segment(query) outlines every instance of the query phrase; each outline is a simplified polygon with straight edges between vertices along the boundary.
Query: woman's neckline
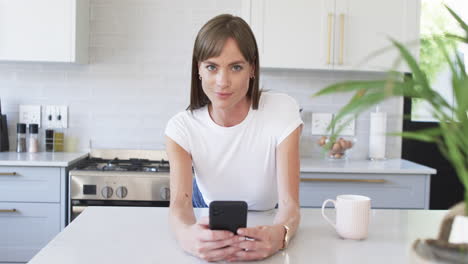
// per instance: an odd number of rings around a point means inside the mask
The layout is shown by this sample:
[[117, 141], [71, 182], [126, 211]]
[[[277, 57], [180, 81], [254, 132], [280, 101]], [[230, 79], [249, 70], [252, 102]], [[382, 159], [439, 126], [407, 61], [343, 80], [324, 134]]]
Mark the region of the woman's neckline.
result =
[[253, 113], [252, 104], [250, 103], [249, 109], [247, 114], [243, 120], [239, 123], [235, 125], [231, 126], [223, 126], [216, 123], [212, 118], [209, 111], [209, 105], [206, 105], [205, 108], [205, 113], [210, 124], [210, 125], [219, 129], [227, 131], [230, 130], [234, 130], [238, 128], [243, 126], [250, 120]]

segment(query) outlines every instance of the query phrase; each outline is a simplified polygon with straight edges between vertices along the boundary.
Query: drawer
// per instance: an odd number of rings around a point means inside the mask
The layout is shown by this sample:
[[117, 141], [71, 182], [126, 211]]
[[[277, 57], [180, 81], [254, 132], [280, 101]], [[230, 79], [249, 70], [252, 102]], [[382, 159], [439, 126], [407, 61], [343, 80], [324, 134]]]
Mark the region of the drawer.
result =
[[371, 203], [373, 208], [387, 208], [424, 209], [428, 198], [429, 190], [429, 175], [371, 174], [360, 174], [302, 173], [300, 187], [300, 203], [302, 207], [321, 207], [322, 203], [327, 199], [335, 199], [337, 195], [344, 194], [354, 194], [367, 196], [371, 198]]
[[60, 202], [60, 187], [61, 175], [60, 168], [46, 167], [18, 167], [0, 166], [0, 201], [5, 202]]
[[[0, 232], [0, 262], [28, 262], [31, 258], [60, 232], [60, 204], [50, 203], [0, 203]], [[17, 210], [14, 212], [7, 212], [14, 209]]]

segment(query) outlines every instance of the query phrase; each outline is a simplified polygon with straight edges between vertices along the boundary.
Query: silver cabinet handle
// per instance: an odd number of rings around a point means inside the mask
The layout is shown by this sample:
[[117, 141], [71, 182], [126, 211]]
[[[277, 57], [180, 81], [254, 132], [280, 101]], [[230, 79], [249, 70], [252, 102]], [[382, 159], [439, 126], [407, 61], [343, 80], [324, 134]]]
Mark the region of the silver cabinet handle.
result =
[[13, 208], [14, 209], [0, 209], [0, 213], [10, 213], [17, 212], [17, 209]]
[[373, 183], [384, 183], [388, 181], [384, 179], [337, 179], [319, 178], [301, 178], [300, 180], [303, 182], [354, 182]]
[[0, 172], [0, 176], [14, 176], [19, 175], [15, 172]]

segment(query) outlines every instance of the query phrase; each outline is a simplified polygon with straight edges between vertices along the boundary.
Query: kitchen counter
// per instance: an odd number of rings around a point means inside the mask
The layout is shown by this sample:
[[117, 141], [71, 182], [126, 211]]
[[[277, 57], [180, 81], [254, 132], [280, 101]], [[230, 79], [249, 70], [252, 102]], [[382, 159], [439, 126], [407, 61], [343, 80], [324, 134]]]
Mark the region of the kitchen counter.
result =
[[21, 153], [13, 152], [0, 152], [0, 166], [28, 166], [51, 167], [67, 167], [75, 162], [88, 156], [88, 153], [82, 153], [60, 152], [43, 152], [31, 153], [25, 152]]
[[315, 159], [301, 159], [301, 165], [300, 172], [312, 172], [335, 173], [380, 173], [403, 174], [435, 174], [436, 170], [432, 168], [409, 161], [401, 159], [390, 159], [381, 161], [361, 160], [337, 160]]
[[[88, 263], [92, 264], [111, 263], [115, 264], [140, 263], [204, 263], [204, 261], [184, 253], [177, 244], [168, 226], [168, 208], [122, 207], [88, 207], [83, 213], [34, 257], [29, 263], [34, 264]], [[372, 210], [368, 239], [362, 241], [346, 240], [340, 239], [333, 229], [323, 220], [319, 209], [301, 209], [301, 223], [296, 237], [292, 240], [289, 248], [259, 263], [411, 263], [410, 247], [416, 238], [435, 238], [441, 221], [446, 211], [412, 210]], [[272, 223], [275, 214], [274, 210], [263, 212], [248, 212], [248, 226]], [[199, 216], [208, 214], [207, 209], [196, 209], [195, 214]], [[330, 208], [326, 214], [333, 215]]]

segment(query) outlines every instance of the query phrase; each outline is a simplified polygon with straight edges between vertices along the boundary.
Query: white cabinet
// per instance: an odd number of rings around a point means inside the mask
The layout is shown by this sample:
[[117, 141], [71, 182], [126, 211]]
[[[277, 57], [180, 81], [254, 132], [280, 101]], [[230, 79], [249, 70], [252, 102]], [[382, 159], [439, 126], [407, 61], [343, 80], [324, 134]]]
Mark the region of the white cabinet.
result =
[[0, 166], [0, 263], [7, 262], [27, 262], [44, 246], [65, 227], [66, 219], [66, 205], [67, 207], [65, 176], [67, 173], [67, 169], [63, 167], [34, 167], [12, 166]]
[[0, 262], [27, 262], [44, 246], [60, 232], [60, 224], [59, 220], [60, 210], [60, 205], [57, 203], [8, 203], [0, 202]]
[[[420, 5], [419, 0], [406, 0], [384, 1], [362, 0], [292, 0], [288, 1], [274, 0], [252, 0], [244, 3], [250, 10], [250, 24], [256, 36], [260, 52], [260, 63], [262, 67], [273, 68], [330, 69], [349, 70], [378, 71], [390, 69], [397, 58], [397, 51], [391, 46], [390, 37], [405, 43], [414, 42], [419, 38], [419, 15]], [[368, 60], [366, 59], [371, 53], [390, 47], [390, 50]], [[411, 47], [412, 53], [417, 56], [418, 47], [417, 43]], [[407, 70], [403, 66], [398, 70]]]
[[43, 0], [39, 1], [35, 0], [0, 0], [0, 60], [9, 61], [33, 61], [87, 63], [88, 59], [88, 39], [89, 17], [89, 0]]
[[[253, 0], [251, 3], [251, 25], [258, 43], [260, 55], [260, 63], [261, 67], [283, 68], [331, 68], [332, 52], [331, 46], [332, 38], [332, 27], [328, 28], [327, 19], [329, 14], [333, 15], [333, 2], [326, 0], [294, 0], [290, 1], [272, 0], [265, 1], [261, 0]], [[331, 39], [326, 39], [329, 35]]]

